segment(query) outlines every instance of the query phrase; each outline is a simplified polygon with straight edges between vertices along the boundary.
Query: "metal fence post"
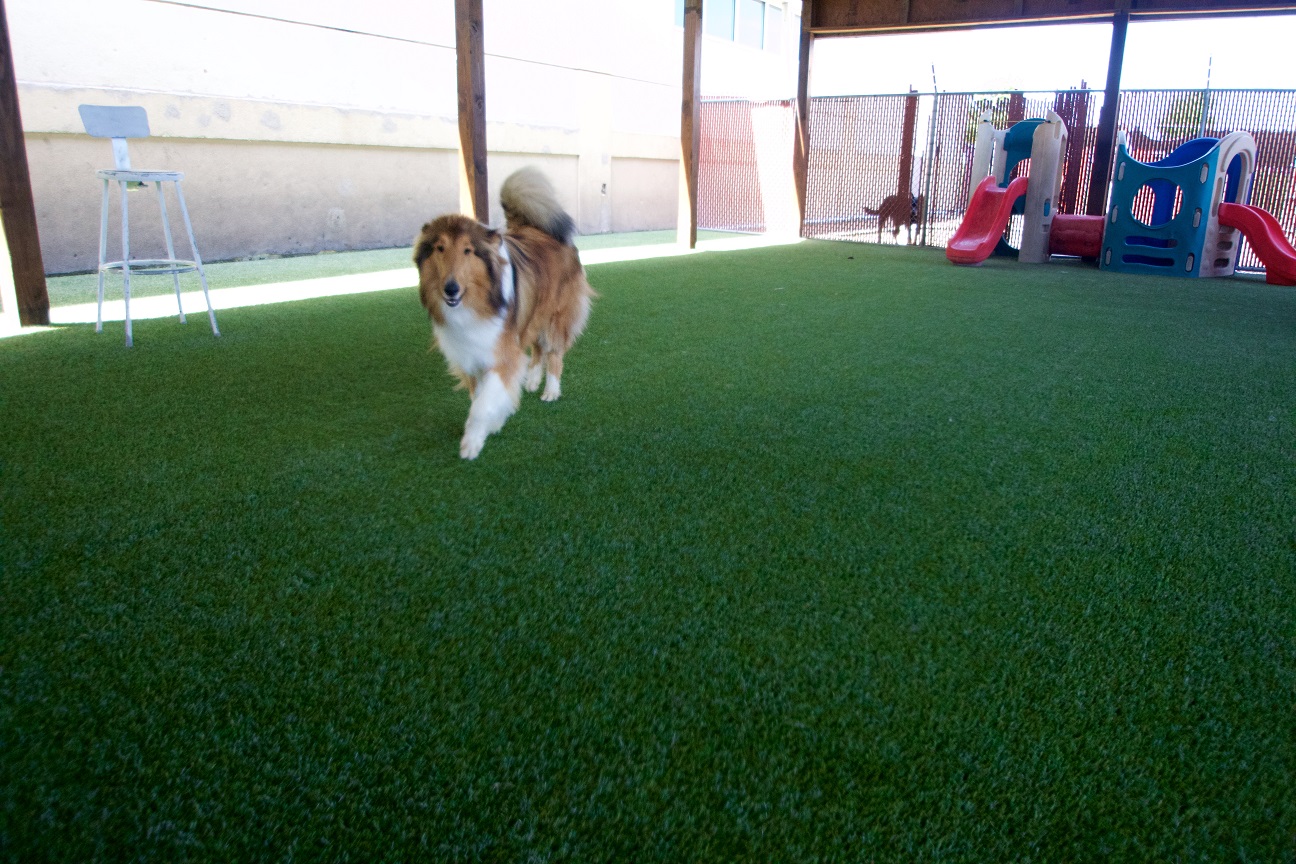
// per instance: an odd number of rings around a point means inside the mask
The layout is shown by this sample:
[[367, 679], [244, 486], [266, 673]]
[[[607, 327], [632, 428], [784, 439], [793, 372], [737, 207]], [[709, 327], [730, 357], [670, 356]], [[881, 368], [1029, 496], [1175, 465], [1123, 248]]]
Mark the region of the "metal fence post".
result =
[[932, 107], [929, 122], [930, 131], [926, 159], [926, 177], [925, 182], [920, 245], [926, 246], [930, 221], [933, 186], [933, 173], [937, 148], [937, 138], [936, 131], [939, 118], [940, 98], [937, 92], [933, 90], [932, 99]]

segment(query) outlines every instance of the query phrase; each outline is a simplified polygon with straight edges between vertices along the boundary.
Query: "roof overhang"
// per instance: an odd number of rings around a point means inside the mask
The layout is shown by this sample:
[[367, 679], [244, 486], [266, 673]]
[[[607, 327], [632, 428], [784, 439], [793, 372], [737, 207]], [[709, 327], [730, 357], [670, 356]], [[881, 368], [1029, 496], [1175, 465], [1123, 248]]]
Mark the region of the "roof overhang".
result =
[[1296, 14], [1296, 2], [1265, 2], [1261, 0], [815, 0], [810, 5], [810, 31], [816, 37], [1052, 24], [1106, 22], [1119, 12], [1127, 12], [1133, 21], [1194, 18], [1201, 16], [1232, 16], [1266, 14]]

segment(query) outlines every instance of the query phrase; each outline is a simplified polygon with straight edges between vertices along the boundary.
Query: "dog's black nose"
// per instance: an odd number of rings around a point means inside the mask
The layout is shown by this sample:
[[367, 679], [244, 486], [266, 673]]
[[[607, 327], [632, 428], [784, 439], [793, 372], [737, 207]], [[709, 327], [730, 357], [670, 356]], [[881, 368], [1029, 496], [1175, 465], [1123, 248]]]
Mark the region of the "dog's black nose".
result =
[[453, 279], [449, 279], [445, 284], [443, 289], [446, 300], [450, 305], [454, 305], [458, 302], [461, 292], [461, 288], [458, 282]]

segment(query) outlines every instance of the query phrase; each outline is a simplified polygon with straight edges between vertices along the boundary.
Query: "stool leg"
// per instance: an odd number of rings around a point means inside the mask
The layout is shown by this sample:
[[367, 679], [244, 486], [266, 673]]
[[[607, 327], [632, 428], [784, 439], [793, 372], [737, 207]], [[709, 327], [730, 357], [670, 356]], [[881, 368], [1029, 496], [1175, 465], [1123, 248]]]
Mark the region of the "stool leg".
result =
[[104, 282], [105, 274], [103, 269], [107, 256], [107, 237], [109, 210], [109, 179], [103, 178], [103, 184], [99, 246], [98, 288], [97, 292], [98, 308], [96, 327], [96, 332], [102, 332], [102, 308], [104, 296]]
[[128, 206], [127, 183], [119, 180], [122, 214], [122, 243], [123, 255], [122, 268], [124, 283], [125, 326], [125, 339], [127, 347], [133, 347], [132, 325], [130, 313], [130, 265]]
[[181, 188], [181, 181], [175, 181], [175, 187], [183, 220], [191, 245], [193, 256], [207, 305], [212, 331], [215, 336], [220, 336], [213, 307], [211, 301], [207, 282], [200, 255], [197, 248], [189, 214]]
[[[155, 182], [159, 204], [168, 257], [171, 261], [174, 268], [176, 259], [163, 190], [163, 181]], [[179, 313], [179, 323], [187, 323], [182, 304], [180, 282], [178, 272], [172, 272]]]

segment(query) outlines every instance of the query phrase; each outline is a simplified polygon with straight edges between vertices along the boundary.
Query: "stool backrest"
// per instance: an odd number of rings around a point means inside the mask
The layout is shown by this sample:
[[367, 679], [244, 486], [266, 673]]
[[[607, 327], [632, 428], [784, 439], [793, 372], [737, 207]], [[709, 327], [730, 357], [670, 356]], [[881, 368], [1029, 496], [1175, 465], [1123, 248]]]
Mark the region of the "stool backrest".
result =
[[86, 131], [91, 137], [111, 138], [116, 166], [117, 170], [130, 170], [130, 162], [125, 139], [149, 137], [150, 133], [146, 110], [140, 106], [100, 106], [82, 104], [78, 109]]

